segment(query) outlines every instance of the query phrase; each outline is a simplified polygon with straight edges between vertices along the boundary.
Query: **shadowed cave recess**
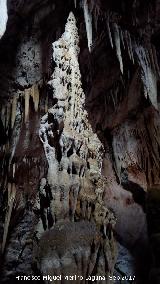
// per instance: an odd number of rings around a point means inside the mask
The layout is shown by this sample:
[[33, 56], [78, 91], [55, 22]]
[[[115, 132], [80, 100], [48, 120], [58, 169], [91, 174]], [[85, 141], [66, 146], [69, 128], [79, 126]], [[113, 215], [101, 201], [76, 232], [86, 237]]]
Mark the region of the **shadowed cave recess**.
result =
[[0, 0], [0, 284], [19, 283], [24, 280], [35, 283], [76, 283], [113, 283], [160, 284], [160, 102], [160, 0], [154, 0], [27, 0]]

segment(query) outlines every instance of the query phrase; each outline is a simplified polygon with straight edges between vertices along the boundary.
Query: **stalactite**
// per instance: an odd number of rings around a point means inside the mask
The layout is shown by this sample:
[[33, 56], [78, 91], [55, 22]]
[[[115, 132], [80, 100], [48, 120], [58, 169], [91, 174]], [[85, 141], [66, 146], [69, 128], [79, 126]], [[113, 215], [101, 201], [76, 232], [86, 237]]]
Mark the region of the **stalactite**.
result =
[[6, 134], [8, 134], [9, 126], [8, 128], [11, 117], [11, 110], [12, 104], [10, 103], [7, 104], [7, 108], [6, 113], [7, 111], [6, 116], [6, 127], [5, 125], [6, 129]]
[[39, 103], [39, 89], [37, 84], [36, 84], [32, 86], [30, 94], [33, 99], [34, 107], [35, 111], [37, 112], [38, 111]]
[[141, 76], [144, 87], [144, 92], [146, 99], [148, 96], [153, 106], [157, 109], [158, 109], [157, 98], [157, 81], [156, 74], [154, 74], [150, 66], [149, 58], [147, 56], [145, 49], [141, 46], [136, 46], [135, 49], [135, 51], [137, 55], [139, 64], [141, 68]]
[[[116, 168], [117, 175], [121, 181], [121, 168], [125, 169], [129, 167], [134, 165], [134, 166], [139, 168], [145, 172], [147, 178], [150, 185], [153, 183], [152, 176], [154, 179], [158, 176], [160, 159], [159, 154], [160, 141], [158, 140], [160, 130], [155, 123], [159, 124], [158, 114], [155, 113], [157, 119], [148, 119], [148, 123], [145, 125], [143, 116], [137, 123], [130, 124], [132, 123], [127, 123], [115, 131], [113, 137], [113, 145], [114, 153]], [[138, 137], [138, 142], [136, 141]], [[152, 170], [152, 175], [150, 174]], [[132, 143], [129, 142], [132, 141]]]
[[10, 169], [16, 148], [18, 142], [21, 129], [21, 123], [22, 119], [21, 106], [19, 101], [17, 104], [17, 108], [15, 121], [14, 126], [12, 133], [12, 135], [9, 146], [10, 157], [9, 160], [9, 165], [8, 167], [10, 172]]
[[93, 38], [92, 33], [92, 15], [89, 9], [88, 5], [87, 0], [83, 0], [83, 4], [84, 16], [86, 28], [88, 43], [88, 47], [90, 52], [91, 52], [92, 42], [92, 36]]
[[151, 64], [151, 68], [152, 68], [154, 74], [156, 74], [157, 73], [158, 74], [156, 67], [154, 57], [153, 51], [152, 47], [150, 47], [148, 53], [149, 51], [149, 56]]
[[2, 105], [1, 107], [0, 114], [2, 123], [4, 128], [5, 128], [6, 122], [6, 115], [5, 114], [6, 110], [5, 106]]
[[29, 110], [30, 98], [31, 96], [33, 100], [34, 108], [35, 112], [37, 112], [39, 107], [39, 89], [38, 84], [34, 84], [31, 88], [25, 89], [24, 93], [25, 105], [25, 122], [27, 122], [29, 118]]
[[76, 9], [77, 7], [77, 0], [74, 0], [74, 3]]
[[130, 58], [134, 65], [134, 57], [133, 53], [132, 44], [130, 33], [127, 31], [125, 31], [126, 39], [127, 49], [128, 47], [128, 53]]
[[98, 23], [99, 17], [101, 20], [102, 13], [101, 15], [101, 10], [98, 2], [97, 4], [95, 1], [88, 1], [89, 9], [91, 13], [93, 16], [94, 23], [96, 31], [97, 33]]
[[16, 165], [14, 162], [13, 167], [13, 179], [15, 177]]
[[96, 31], [97, 33], [98, 25], [98, 19], [97, 10], [95, 8], [94, 15], [94, 22]]
[[159, 77], [160, 77], [160, 70], [157, 58], [157, 55], [155, 47], [152, 45], [152, 48], [154, 60], [156, 68], [156, 71]]
[[115, 95], [114, 93], [111, 93], [112, 101], [113, 101], [114, 109], [116, 108]]
[[110, 42], [112, 49], [113, 47], [113, 43], [111, 31], [110, 27], [109, 18], [107, 18], [107, 29]]
[[0, 38], [2, 37], [5, 32], [8, 19], [8, 15], [7, 4], [7, 0], [0, 0]]
[[8, 230], [10, 222], [13, 206], [15, 200], [16, 194], [16, 189], [15, 184], [8, 184], [8, 205], [5, 219], [4, 228], [3, 238], [2, 247], [2, 255], [4, 252], [6, 243], [8, 232]]
[[49, 112], [48, 111], [48, 95], [45, 100], [45, 113]]
[[117, 24], [115, 23], [113, 24], [114, 30], [114, 38], [116, 50], [117, 57], [119, 61], [121, 73], [123, 74], [123, 63], [121, 51], [121, 43], [120, 39], [119, 28]]
[[16, 116], [17, 106], [17, 97], [18, 96], [14, 95], [12, 103], [12, 107], [11, 120], [11, 128], [15, 127], [14, 126]]
[[29, 108], [30, 94], [30, 89], [26, 89], [24, 94], [25, 98], [25, 122], [27, 122], [29, 117]]
[[124, 50], [127, 49], [128, 55], [130, 59], [133, 63], [134, 65], [134, 57], [132, 45], [132, 42], [130, 34], [128, 31], [124, 31], [120, 29], [122, 28], [118, 28], [119, 30], [120, 43], [122, 43]]
[[120, 36], [120, 38], [124, 49], [125, 51], [125, 40], [124, 33], [122, 29], [119, 30]]

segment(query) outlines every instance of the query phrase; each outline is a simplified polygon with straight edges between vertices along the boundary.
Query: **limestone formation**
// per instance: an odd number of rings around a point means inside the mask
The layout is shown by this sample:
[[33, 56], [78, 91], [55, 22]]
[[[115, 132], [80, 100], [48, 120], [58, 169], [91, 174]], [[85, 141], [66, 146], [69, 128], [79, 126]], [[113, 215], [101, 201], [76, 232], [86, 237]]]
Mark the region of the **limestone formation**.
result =
[[[81, 219], [92, 222], [97, 228], [97, 232], [99, 232], [99, 243], [102, 247], [99, 253], [101, 256], [103, 265], [100, 271], [97, 267], [97, 272], [106, 277], [106, 284], [109, 280], [109, 275], [113, 275], [113, 270], [116, 254], [116, 247], [112, 231], [115, 225], [115, 216], [103, 205], [103, 194], [105, 180], [101, 176], [101, 171], [103, 152], [103, 147], [96, 134], [94, 134], [88, 121], [87, 113], [84, 107], [85, 103], [85, 99], [81, 83], [81, 79], [78, 61], [79, 43], [78, 32], [76, 26], [76, 21], [74, 15], [70, 13], [65, 29], [65, 32], [59, 40], [53, 44], [53, 56], [56, 66], [50, 82], [49, 83], [53, 90], [53, 99], [57, 99], [56, 104], [42, 117], [39, 135], [44, 147], [45, 153], [49, 164], [47, 180], [50, 188], [52, 197], [48, 204], [48, 209], [52, 216], [53, 225], [66, 220], [74, 223], [66, 223], [69, 228], [74, 226], [79, 229]], [[68, 268], [72, 276], [75, 273], [79, 272], [81, 276], [86, 277], [93, 271], [95, 264], [89, 269], [89, 260], [86, 259], [86, 267], [79, 268], [76, 270]], [[64, 273], [66, 268], [62, 266], [58, 271]], [[40, 260], [42, 272], [44, 272], [42, 267], [48, 266], [45, 261], [45, 266]], [[91, 250], [92, 243], [90, 240], [87, 249]], [[78, 244], [83, 237], [76, 236]], [[56, 235], [55, 226], [50, 234]], [[53, 264], [50, 268], [53, 274], [55, 269]], [[104, 266], [108, 265], [108, 271], [106, 274]], [[77, 265], [80, 266], [81, 258], [77, 256], [79, 258]], [[51, 256], [55, 257], [54, 252], [50, 251]], [[81, 251], [85, 250], [81, 244]], [[72, 251], [68, 257], [72, 258]], [[47, 193], [44, 193], [45, 197], [47, 200]], [[87, 270], [85, 276], [83, 269]], [[48, 238], [45, 233], [43, 238]], [[95, 255], [90, 257], [96, 259]], [[45, 219], [47, 221], [47, 213]], [[44, 228], [48, 226], [44, 225]]]
[[159, 109], [160, 105], [159, 89], [160, 85], [160, 35], [159, 24], [160, 0], [150, 1], [138, 0], [134, 1], [72, 0], [0, 0], [0, 283], [6, 284], [18, 282], [17, 274], [20, 279], [38, 277], [36, 282], [55, 283], [57, 276], [60, 283], [145, 283], [159, 283], [160, 265], [159, 261], [160, 231], [159, 225], [160, 151]]

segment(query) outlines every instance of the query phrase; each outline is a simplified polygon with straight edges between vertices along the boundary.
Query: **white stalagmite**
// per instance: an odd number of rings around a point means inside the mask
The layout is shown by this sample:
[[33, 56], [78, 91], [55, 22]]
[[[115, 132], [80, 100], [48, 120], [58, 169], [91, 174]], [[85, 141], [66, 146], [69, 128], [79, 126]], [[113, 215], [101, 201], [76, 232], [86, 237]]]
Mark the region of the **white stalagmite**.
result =
[[[84, 189], [84, 184], [86, 182], [87, 168], [87, 162], [92, 165], [89, 170], [92, 176], [100, 176], [102, 165], [103, 147], [95, 132], [94, 134], [88, 119], [88, 115], [85, 109], [85, 95], [82, 88], [81, 76], [80, 72], [78, 59], [79, 51], [79, 40], [78, 31], [75, 18], [72, 12], [71, 12], [66, 23], [65, 30], [60, 39], [53, 43], [53, 57], [55, 64], [55, 68], [50, 81], [48, 82], [53, 93], [54, 104], [49, 108], [47, 113], [42, 117], [40, 125], [39, 134], [40, 139], [43, 145], [48, 163], [48, 169], [47, 180], [51, 188], [53, 199], [50, 206], [52, 215], [54, 220], [59, 220], [68, 216], [70, 211], [75, 212], [75, 207], [71, 206], [69, 200], [70, 193], [72, 191], [75, 199], [80, 189], [80, 184]], [[74, 200], [76, 205], [77, 200]]]
[[121, 73], [123, 74], [123, 63], [121, 51], [121, 41], [120, 39], [119, 28], [118, 26], [115, 22], [113, 26], [114, 28], [114, 36], [116, 51], [117, 57], [119, 61]]
[[92, 36], [93, 38], [92, 31], [92, 15], [89, 9], [88, 5], [87, 0], [83, 0], [83, 4], [84, 16], [86, 28], [88, 43], [88, 47], [90, 52], [91, 52], [92, 42]]
[[39, 133], [40, 139], [44, 146], [46, 156], [49, 164], [48, 175], [48, 182], [51, 184], [55, 184], [58, 168], [58, 162], [55, 155], [55, 148], [49, 145], [48, 136], [54, 137], [51, 130], [52, 126], [48, 121], [48, 113], [51, 114], [58, 120], [64, 119], [63, 135], [61, 133], [60, 144], [63, 153], [63, 144], [66, 148], [65, 142], [71, 137], [77, 137], [77, 141], [84, 144], [88, 143], [89, 150], [97, 153], [96, 159], [99, 165], [99, 171], [101, 171], [101, 155], [99, 150], [102, 146], [96, 134], [94, 134], [87, 118], [87, 113], [84, 108], [85, 100], [85, 96], [82, 88], [81, 77], [78, 60], [79, 48], [79, 40], [78, 31], [76, 25], [76, 21], [73, 13], [70, 13], [65, 28], [65, 32], [59, 40], [53, 43], [53, 58], [56, 64], [56, 67], [49, 83], [53, 89], [53, 97], [58, 99], [57, 105], [47, 110], [49, 112], [42, 117]]
[[7, 3], [7, 0], [0, 0], [0, 38], [2, 37], [5, 32], [8, 19]]
[[[103, 184], [106, 179], [101, 177], [102, 163], [104, 150], [101, 142], [93, 131], [88, 119], [88, 114], [85, 108], [85, 95], [82, 88], [81, 75], [78, 61], [79, 49], [79, 38], [74, 15], [70, 13], [65, 27], [65, 31], [62, 35], [60, 39], [53, 43], [53, 57], [55, 64], [55, 68], [49, 83], [53, 96], [53, 103], [46, 114], [42, 118], [40, 123], [39, 136], [44, 148], [46, 157], [48, 162], [48, 168], [47, 181], [50, 187], [52, 197], [48, 209], [52, 215], [54, 224], [63, 220], [74, 222], [75, 213], [80, 199], [80, 215], [84, 218], [91, 218], [92, 214], [98, 229], [102, 225], [106, 226], [110, 222], [112, 227], [116, 224], [113, 216], [103, 204], [102, 196], [104, 187]], [[114, 247], [113, 241], [106, 236], [104, 243], [105, 252], [107, 247], [106, 263], [110, 268], [111, 275], [114, 268], [115, 249], [106, 246], [112, 242]], [[43, 231], [39, 222], [37, 227], [39, 237]], [[42, 187], [42, 192], [46, 193], [44, 186], [41, 182]], [[96, 206], [93, 214], [92, 204]], [[47, 213], [44, 212], [47, 220]], [[110, 237], [113, 240], [112, 232]], [[46, 226], [50, 226], [46, 221]], [[99, 189], [95, 192], [96, 187]], [[108, 252], [110, 249], [111, 253]]]
[[147, 99], [148, 96], [153, 106], [157, 109], [158, 109], [157, 96], [157, 80], [156, 75], [151, 68], [150, 63], [145, 50], [144, 47], [140, 46], [136, 46], [135, 49], [138, 59], [139, 64], [141, 68], [141, 76], [144, 88], [144, 94]]

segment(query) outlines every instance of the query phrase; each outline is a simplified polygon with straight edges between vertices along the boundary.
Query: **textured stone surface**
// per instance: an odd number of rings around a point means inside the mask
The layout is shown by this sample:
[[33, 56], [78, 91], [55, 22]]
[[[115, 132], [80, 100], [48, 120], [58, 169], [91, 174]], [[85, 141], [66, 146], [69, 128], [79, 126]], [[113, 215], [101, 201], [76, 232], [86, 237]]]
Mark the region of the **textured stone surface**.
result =
[[[75, 279], [75, 283], [86, 283], [88, 276], [93, 274], [93, 270], [95, 275], [99, 275], [105, 274], [105, 259], [106, 255], [102, 253], [102, 248], [99, 242], [99, 240], [101, 237], [99, 233], [96, 229], [95, 225], [89, 222], [82, 221], [74, 223], [71, 222], [61, 223], [55, 226], [54, 228], [47, 232], [45, 232], [40, 241], [39, 245], [38, 252], [36, 252], [36, 259], [38, 263], [39, 268], [43, 275], [61, 275], [63, 283], [67, 283], [68, 281], [64, 279], [66, 275], [69, 276], [77, 275], [77, 282]], [[83, 281], [78, 280], [78, 276], [83, 277]], [[54, 284], [54, 281], [50, 282]], [[106, 283], [110, 283], [107, 280]]]
[[[99, 270], [107, 275], [113, 273], [117, 252], [115, 242], [115, 237], [120, 243], [119, 257], [116, 266], [123, 270], [123, 274], [136, 273], [136, 283], [148, 283], [142, 263], [149, 269], [148, 263], [153, 259], [150, 282], [159, 283], [159, 262], [158, 258], [159, 246], [159, 151], [159, 79], [160, 73], [159, 66], [160, 28], [159, 21], [160, 5], [159, 1], [115, 1], [89, 0], [79, 5], [81, 1], [42, 0], [30, 1], [11, 0], [7, 2], [8, 10], [8, 20], [5, 32], [6, 17], [4, 20], [4, 34], [0, 41], [0, 145], [0, 180], [1, 184], [0, 199], [0, 244], [5, 243], [5, 251], [2, 257], [2, 281], [12, 281], [17, 274], [37, 274], [36, 264], [43, 273], [55, 270], [55, 266], [48, 259], [53, 257], [63, 273], [80, 270], [82, 274], [86, 274], [85, 267], [90, 267], [90, 252], [94, 260], [93, 276]], [[57, 244], [58, 249], [50, 249], [51, 241], [44, 252], [42, 240], [52, 239], [52, 234], [61, 238], [65, 245]], [[96, 253], [93, 253], [92, 236], [102, 247], [95, 262]], [[71, 14], [65, 31], [66, 21], [70, 11], [74, 11], [77, 22], [78, 32], [76, 28], [73, 14]], [[33, 248], [37, 247], [41, 257], [33, 261]], [[148, 251], [147, 221], [149, 232], [149, 240], [151, 245], [152, 259]], [[68, 240], [71, 231], [73, 247]], [[72, 255], [77, 255], [77, 262]], [[72, 264], [67, 269], [67, 262]], [[68, 252], [67, 261], [64, 254]], [[8, 230], [6, 241], [4, 236]], [[76, 251], [74, 245], [80, 248]], [[84, 244], [85, 236], [88, 241]], [[75, 235], [75, 230], [80, 233]]]

